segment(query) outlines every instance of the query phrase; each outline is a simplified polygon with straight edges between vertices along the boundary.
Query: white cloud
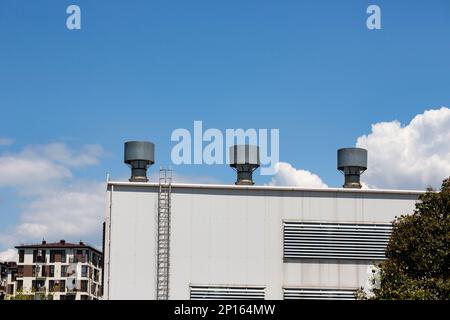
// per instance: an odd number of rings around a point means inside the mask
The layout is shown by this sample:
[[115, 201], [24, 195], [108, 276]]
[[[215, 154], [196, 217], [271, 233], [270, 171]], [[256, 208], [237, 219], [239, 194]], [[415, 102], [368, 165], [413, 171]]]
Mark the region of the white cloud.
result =
[[319, 176], [306, 170], [298, 169], [294, 168], [291, 164], [283, 162], [279, 162], [276, 166], [277, 172], [273, 177], [269, 185], [280, 186], [290, 186], [310, 188], [326, 188], [328, 187], [322, 180]]
[[6, 146], [10, 145], [14, 143], [14, 140], [9, 138], [1, 138], [0, 136], [0, 146]]
[[0, 187], [14, 187], [21, 188], [21, 191], [31, 192], [36, 191], [38, 186], [47, 185], [53, 185], [67, 179], [72, 178], [71, 168], [80, 168], [97, 164], [100, 156], [104, 153], [100, 145], [85, 145], [78, 151], [70, 150], [64, 143], [53, 143], [51, 144], [26, 146], [20, 153], [8, 154], [6, 153], [0, 156]]
[[371, 187], [388, 188], [423, 189], [429, 186], [438, 187], [444, 178], [450, 176], [450, 108], [443, 107], [435, 110], [428, 110], [421, 114], [416, 115], [409, 124], [402, 126], [399, 121], [383, 122], [372, 124], [372, 133], [358, 137], [356, 146], [369, 149], [368, 169], [362, 176], [362, 181]]
[[36, 188], [44, 184], [55, 182], [64, 178], [70, 178], [72, 175], [71, 171], [65, 166], [55, 163], [48, 159], [37, 156], [28, 158], [20, 153], [16, 155], [10, 155], [0, 156], [0, 187], [9, 187]]
[[17, 262], [17, 258], [18, 258], [17, 254], [17, 250], [10, 248], [8, 249], [0, 252], [0, 262]]
[[64, 143], [51, 143], [51, 144], [41, 145], [33, 145], [25, 148], [21, 155], [30, 158], [41, 157], [68, 167], [83, 167], [98, 164], [99, 158], [103, 153], [103, 148], [99, 145], [83, 145], [80, 151], [70, 150]]
[[8, 227], [8, 230], [1, 230], [0, 243], [4, 246], [10, 246], [22, 243], [37, 242], [44, 238], [50, 241], [56, 241], [60, 239], [71, 241], [83, 240], [89, 242], [99, 242], [101, 235], [101, 225], [104, 209], [104, 187], [103, 183], [92, 181], [79, 181], [71, 170], [97, 164], [103, 152], [101, 147], [97, 145], [86, 145], [77, 150], [70, 149], [67, 145], [59, 143], [52, 144], [26, 146], [21, 152], [12, 154], [0, 154], [0, 187], [8, 188], [16, 191], [21, 210], [20, 219], [16, 225]]
[[38, 239], [42, 238], [55, 240], [62, 239], [86, 240], [86, 238], [99, 241], [99, 237], [105, 202], [104, 183], [81, 183], [74, 187], [67, 187], [63, 190], [51, 190], [42, 194], [35, 200], [26, 205], [22, 213], [21, 222], [15, 229], [16, 236], [20, 239], [25, 239], [29, 238]]

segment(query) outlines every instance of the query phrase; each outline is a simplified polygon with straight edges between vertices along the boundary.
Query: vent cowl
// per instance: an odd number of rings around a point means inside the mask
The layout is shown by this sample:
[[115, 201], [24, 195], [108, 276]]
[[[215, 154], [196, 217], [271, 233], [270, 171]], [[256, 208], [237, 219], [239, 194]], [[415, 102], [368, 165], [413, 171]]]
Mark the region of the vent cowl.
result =
[[129, 180], [131, 182], [148, 182], [147, 173], [147, 168], [154, 164], [154, 160], [155, 146], [153, 143], [145, 141], [129, 141], [124, 143], [124, 161], [131, 169], [131, 176]]
[[337, 151], [337, 169], [344, 174], [345, 179], [343, 187], [346, 188], [361, 188], [360, 176], [367, 168], [367, 163], [368, 153], [366, 149], [358, 148], [342, 148]]
[[230, 147], [230, 166], [236, 170], [237, 174], [237, 181], [234, 183], [237, 185], [254, 185], [253, 177], [253, 173], [260, 165], [259, 147], [255, 145], [235, 145]]

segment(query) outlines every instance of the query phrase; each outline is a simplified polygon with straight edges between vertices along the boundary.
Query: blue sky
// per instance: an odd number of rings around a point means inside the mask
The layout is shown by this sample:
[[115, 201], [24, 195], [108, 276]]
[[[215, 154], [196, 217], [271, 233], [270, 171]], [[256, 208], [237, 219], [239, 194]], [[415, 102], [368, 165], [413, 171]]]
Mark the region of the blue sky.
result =
[[[117, 178], [125, 177], [129, 171], [122, 163], [123, 142], [132, 138], [155, 141], [157, 152], [157, 166], [170, 164], [171, 132], [177, 128], [192, 129], [194, 120], [202, 120], [206, 128], [280, 128], [280, 160], [316, 173], [330, 186], [340, 186], [342, 178], [336, 169], [336, 148], [355, 145], [357, 137], [370, 133], [373, 123], [396, 120], [406, 124], [426, 110], [450, 105], [450, 2], [446, 0], [422, 1], [259, 1], [47, 1], [5, 0], [0, 2], [0, 138], [14, 139], [14, 144], [0, 146], [0, 154], [19, 153], [28, 146], [39, 144], [62, 143], [77, 151], [87, 144], [101, 145], [103, 152], [96, 165], [72, 166], [72, 174], [82, 180], [103, 181], [107, 171]], [[21, 219], [23, 199], [13, 187], [2, 187], [0, 191], [0, 232], [7, 233]], [[180, 175], [207, 176], [231, 184], [235, 176], [226, 166], [196, 166], [175, 167]], [[382, 13], [382, 29], [373, 31], [366, 29], [366, 8], [371, 4], [379, 5]], [[82, 30], [66, 30], [66, 9], [71, 3], [81, 7]], [[269, 183], [270, 177], [256, 176], [259, 183]]]

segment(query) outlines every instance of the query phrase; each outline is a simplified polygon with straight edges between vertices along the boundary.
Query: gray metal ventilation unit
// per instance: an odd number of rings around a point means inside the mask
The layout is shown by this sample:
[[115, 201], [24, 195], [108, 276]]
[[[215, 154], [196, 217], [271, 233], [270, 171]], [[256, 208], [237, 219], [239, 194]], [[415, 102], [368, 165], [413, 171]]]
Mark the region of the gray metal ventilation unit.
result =
[[354, 300], [356, 299], [355, 295], [356, 289], [333, 289], [325, 288], [327, 289], [317, 288], [283, 288], [284, 300]]
[[254, 145], [235, 145], [230, 147], [230, 166], [236, 170], [237, 174], [237, 178], [236, 185], [254, 185], [253, 176], [253, 172], [260, 166], [260, 162], [259, 147]]
[[284, 221], [284, 259], [326, 259], [349, 260], [359, 260], [380, 261], [385, 259], [385, 252], [392, 230], [392, 225], [388, 224], [362, 224], [306, 222], [294, 221]]
[[190, 299], [193, 300], [264, 300], [265, 294], [264, 287], [233, 287], [211, 286], [190, 286]]
[[153, 164], [154, 164], [154, 159], [155, 147], [153, 143], [144, 141], [129, 141], [124, 143], [124, 162], [131, 167], [131, 176], [129, 180], [131, 182], [148, 182], [147, 173], [147, 168]]
[[367, 162], [368, 154], [366, 149], [358, 148], [342, 148], [337, 151], [337, 169], [343, 173], [345, 177], [345, 182], [343, 186], [345, 188], [361, 188], [360, 180], [360, 176], [367, 168]]

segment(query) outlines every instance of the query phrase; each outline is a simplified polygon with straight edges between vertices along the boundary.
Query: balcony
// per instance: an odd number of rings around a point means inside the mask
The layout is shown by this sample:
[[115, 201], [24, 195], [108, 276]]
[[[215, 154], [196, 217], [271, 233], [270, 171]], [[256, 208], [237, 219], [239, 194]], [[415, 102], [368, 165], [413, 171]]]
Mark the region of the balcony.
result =
[[49, 291], [53, 292], [57, 292], [64, 293], [66, 289], [65, 286], [65, 281], [57, 282], [59, 281], [50, 281], [49, 287]]
[[69, 284], [66, 286], [68, 294], [69, 293], [84, 292], [88, 292], [88, 280], [78, 280], [73, 283], [74, 284]]

